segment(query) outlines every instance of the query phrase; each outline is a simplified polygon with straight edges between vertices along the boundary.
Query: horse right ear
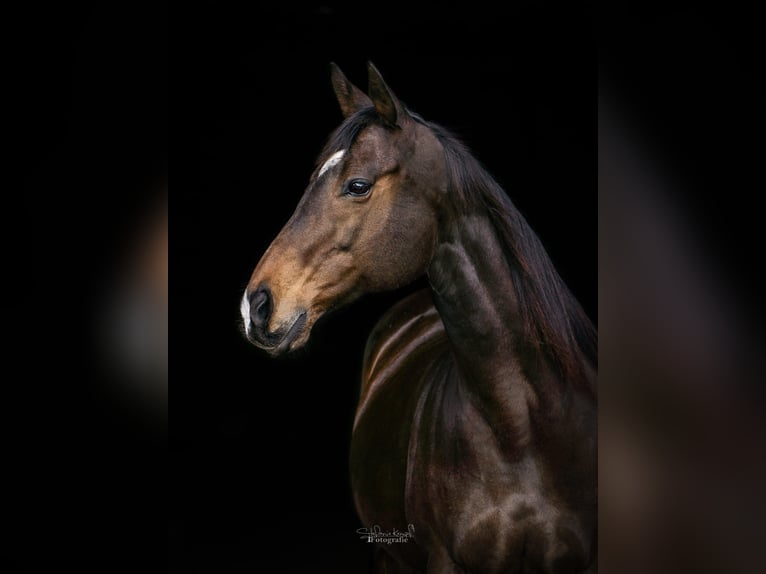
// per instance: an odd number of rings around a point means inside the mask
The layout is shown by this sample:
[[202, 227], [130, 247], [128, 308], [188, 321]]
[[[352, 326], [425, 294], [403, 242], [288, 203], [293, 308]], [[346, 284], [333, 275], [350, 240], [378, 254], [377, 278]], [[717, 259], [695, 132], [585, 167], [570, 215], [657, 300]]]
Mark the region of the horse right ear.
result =
[[347, 78], [336, 64], [333, 61], [330, 65], [332, 86], [344, 117], [347, 118], [363, 108], [372, 107], [374, 102], [363, 92], [348, 80]]

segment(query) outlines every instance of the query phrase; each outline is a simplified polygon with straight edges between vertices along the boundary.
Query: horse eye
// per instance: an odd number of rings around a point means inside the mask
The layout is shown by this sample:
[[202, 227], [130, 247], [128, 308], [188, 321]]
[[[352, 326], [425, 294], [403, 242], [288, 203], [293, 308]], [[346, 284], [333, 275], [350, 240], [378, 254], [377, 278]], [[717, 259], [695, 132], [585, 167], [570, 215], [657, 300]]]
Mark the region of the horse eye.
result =
[[347, 187], [346, 194], [355, 197], [363, 197], [369, 194], [369, 193], [373, 184], [365, 180], [359, 179], [354, 180], [350, 181]]

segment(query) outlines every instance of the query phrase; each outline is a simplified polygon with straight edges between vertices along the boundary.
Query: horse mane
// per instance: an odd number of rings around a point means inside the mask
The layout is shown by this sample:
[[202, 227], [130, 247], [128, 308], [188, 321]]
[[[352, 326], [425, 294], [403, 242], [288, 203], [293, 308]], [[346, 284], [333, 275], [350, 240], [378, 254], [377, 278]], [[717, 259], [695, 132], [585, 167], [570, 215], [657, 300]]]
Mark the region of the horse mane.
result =
[[[589, 367], [597, 366], [597, 333], [593, 324], [556, 270], [540, 239], [501, 187], [460, 140], [444, 128], [425, 120], [416, 114], [409, 112], [413, 119], [432, 130], [445, 150], [451, 194], [457, 208], [465, 213], [480, 211], [486, 213], [494, 227], [503, 247], [511, 272], [511, 277], [519, 302], [524, 339], [533, 352], [548, 359], [565, 381], [595, 394], [594, 383], [591, 379]], [[318, 166], [336, 151], [349, 149], [360, 132], [370, 125], [386, 125], [373, 107], [363, 109], [349, 117], [331, 134], [318, 160]]]
[[463, 143], [443, 127], [425, 121], [413, 114], [416, 120], [429, 127], [443, 146], [446, 154], [451, 195], [463, 212], [480, 211], [486, 212], [501, 242], [511, 270], [511, 277], [519, 302], [524, 338], [533, 349], [547, 358], [559, 372], [563, 379], [580, 388], [595, 392], [594, 385], [589, 374], [589, 364], [595, 368], [597, 364], [597, 332], [592, 322], [556, 270], [540, 239], [502, 188], [471, 153]]

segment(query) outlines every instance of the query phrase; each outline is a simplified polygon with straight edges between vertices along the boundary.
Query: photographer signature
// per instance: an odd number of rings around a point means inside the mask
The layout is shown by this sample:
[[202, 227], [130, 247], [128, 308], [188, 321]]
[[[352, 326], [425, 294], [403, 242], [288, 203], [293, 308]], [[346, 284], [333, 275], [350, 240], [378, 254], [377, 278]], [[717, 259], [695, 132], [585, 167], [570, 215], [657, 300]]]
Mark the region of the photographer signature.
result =
[[410, 539], [414, 539], [414, 535], [415, 529], [413, 524], [409, 524], [406, 531], [401, 531], [395, 528], [387, 532], [382, 530], [381, 525], [374, 525], [370, 528], [360, 528], [356, 531], [360, 536], [361, 539], [365, 540], [369, 543], [382, 543], [386, 544], [399, 543], [407, 543]]

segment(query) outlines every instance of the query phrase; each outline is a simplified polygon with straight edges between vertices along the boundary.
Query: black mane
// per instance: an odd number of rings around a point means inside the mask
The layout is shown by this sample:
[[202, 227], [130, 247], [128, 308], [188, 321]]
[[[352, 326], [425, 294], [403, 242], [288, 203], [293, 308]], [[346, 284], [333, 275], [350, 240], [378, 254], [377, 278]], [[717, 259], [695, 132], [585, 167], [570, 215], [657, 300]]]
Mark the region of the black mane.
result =
[[542, 353], [555, 365], [564, 378], [579, 387], [594, 390], [588, 374], [588, 366], [581, 361], [579, 350], [594, 368], [597, 364], [597, 333], [591, 321], [559, 275], [537, 235], [500, 186], [460, 141], [444, 128], [430, 123], [425, 123], [437, 137], [445, 149], [452, 195], [464, 211], [482, 210], [486, 212], [503, 244], [510, 265], [513, 283], [518, 296], [526, 340], [533, 348]]

